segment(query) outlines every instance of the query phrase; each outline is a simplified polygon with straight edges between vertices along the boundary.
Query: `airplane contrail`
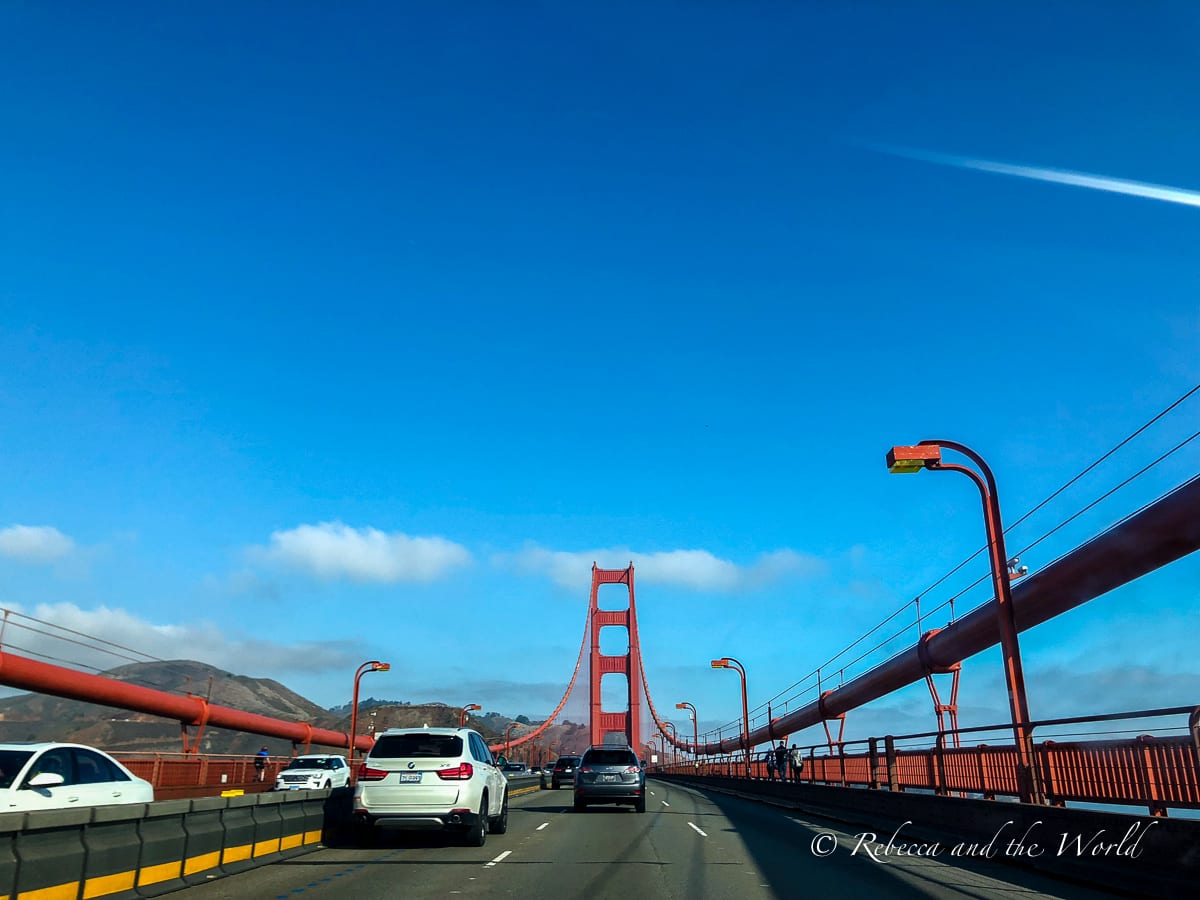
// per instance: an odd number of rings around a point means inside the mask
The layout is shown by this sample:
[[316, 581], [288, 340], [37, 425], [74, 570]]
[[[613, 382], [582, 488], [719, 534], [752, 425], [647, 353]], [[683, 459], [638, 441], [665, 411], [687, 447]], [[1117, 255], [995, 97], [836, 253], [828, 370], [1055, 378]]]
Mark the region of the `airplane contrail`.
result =
[[1062, 184], [1192, 206], [1200, 208], [1200, 191], [1065, 170], [1012, 164], [892, 146], [875, 145], [871, 148], [887, 154], [938, 164], [1029, 179]]

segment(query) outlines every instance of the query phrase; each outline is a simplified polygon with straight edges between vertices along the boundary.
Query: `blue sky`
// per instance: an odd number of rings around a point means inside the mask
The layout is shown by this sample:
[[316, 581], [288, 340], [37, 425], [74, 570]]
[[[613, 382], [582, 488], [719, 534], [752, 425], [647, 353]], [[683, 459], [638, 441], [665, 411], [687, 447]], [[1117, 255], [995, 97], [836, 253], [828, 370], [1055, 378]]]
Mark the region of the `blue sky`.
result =
[[[539, 715], [554, 708], [578, 654], [593, 561], [610, 568], [636, 561], [641, 641], [655, 704], [696, 703], [703, 728], [737, 716], [737, 678], [707, 667], [712, 656], [735, 655], [751, 672], [751, 705], [785, 690], [982, 545], [978, 502], [965, 478], [889, 478], [882, 459], [890, 445], [940, 437], [970, 444], [992, 462], [1011, 522], [1200, 382], [1200, 209], [1187, 205], [947, 164], [984, 160], [1200, 191], [1195, 6], [1054, 5], [850, 4], [218, 4], [201, 7], [129, 3], [116, 6], [8, 4], [0, 12], [0, 166], [0, 604], [164, 658], [193, 657], [245, 674], [276, 678], [326, 706], [346, 702], [354, 666], [371, 657], [393, 662], [364, 692]], [[1192, 649], [1200, 565], [1194, 556], [1028, 633], [1023, 640], [1034, 717], [1196, 702], [1200, 676]], [[1196, 396], [1009, 536], [1010, 548], [1030, 542], [1197, 430]], [[1034, 570], [1198, 471], [1193, 442], [1024, 558]], [[964, 725], [1006, 718], [997, 650], [967, 662], [961, 694]], [[921, 685], [850, 720], [862, 734], [932, 726]], [[7, 636], [8, 644], [95, 664], [82, 650]], [[983, 573], [981, 560], [938, 590], [948, 597]]]

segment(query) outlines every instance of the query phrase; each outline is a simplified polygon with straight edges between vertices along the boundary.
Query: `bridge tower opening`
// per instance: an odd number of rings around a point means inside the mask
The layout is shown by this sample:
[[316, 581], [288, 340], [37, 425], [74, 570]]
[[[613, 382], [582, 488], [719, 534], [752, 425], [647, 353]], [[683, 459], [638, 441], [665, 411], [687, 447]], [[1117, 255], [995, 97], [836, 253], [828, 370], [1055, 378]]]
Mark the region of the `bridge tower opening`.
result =
[[[623, 570], [600, 569], [593, 563], [588, 623], [590, 632], [590, 742], [592, 746], [622, 742], [641, 753], [640, 700], [642, 690], [640, 649], [637, 634], [633, 563]], [[627, 687], [628, 705], [625, 710], [605, 710], [602, 703], [601, 686], [604, 675], [623, 675]], [[601, 609], [598, 600], [600, 585], [623, 584], [628, 588], [628, 604], [618, 609]], [[604, 628], [622, 627], [628, 634], [627, 650], [623, 653], [602, 653], [601, 648], [601, 633]]]

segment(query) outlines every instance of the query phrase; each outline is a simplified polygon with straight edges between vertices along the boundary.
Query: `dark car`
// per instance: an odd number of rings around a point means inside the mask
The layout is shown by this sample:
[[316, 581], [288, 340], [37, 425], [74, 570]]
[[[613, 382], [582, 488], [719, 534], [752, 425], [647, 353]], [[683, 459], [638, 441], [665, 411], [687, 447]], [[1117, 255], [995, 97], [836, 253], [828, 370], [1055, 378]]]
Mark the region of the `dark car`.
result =
[[573, 783], [575, 771], [579, 764], [581, 757], [573, 756], [562, 756], [555, 762], [551, 774], [551, 788], [557, 790], [562, 782]]
[[638, 813], [645, 813], [645, 773], [636, 754], [628, 747], [590, 747], [581, 758], [576, 774], [574, 788], [574, 810], [583, 812], [588, 805], [599, 803], [631, 804]]

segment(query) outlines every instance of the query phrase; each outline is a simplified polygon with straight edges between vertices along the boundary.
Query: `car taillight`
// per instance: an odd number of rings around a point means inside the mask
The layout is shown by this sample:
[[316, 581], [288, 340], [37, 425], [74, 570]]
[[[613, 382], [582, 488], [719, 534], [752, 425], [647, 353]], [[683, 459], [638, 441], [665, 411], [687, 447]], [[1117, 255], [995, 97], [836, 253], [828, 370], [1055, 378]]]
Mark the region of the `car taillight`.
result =
[[637, 774], [641, 771], [639, 766], [628, 766], [624, 771], [625, 774]]
[[579, 771], [583, 773], [590, 773], [592, 768], [584, 766], [579, 768]]
[[376, 781], [383, 780], [389, 774], [388, 771], [369, 768], [366, 763], [360, 765], [357, 777], [359, 781]]
[[444, 780], [465, 780], [471, 778], [474, 770], [472, 763], [464, 763], [452, 768], [437, 770], [438, 777]]

